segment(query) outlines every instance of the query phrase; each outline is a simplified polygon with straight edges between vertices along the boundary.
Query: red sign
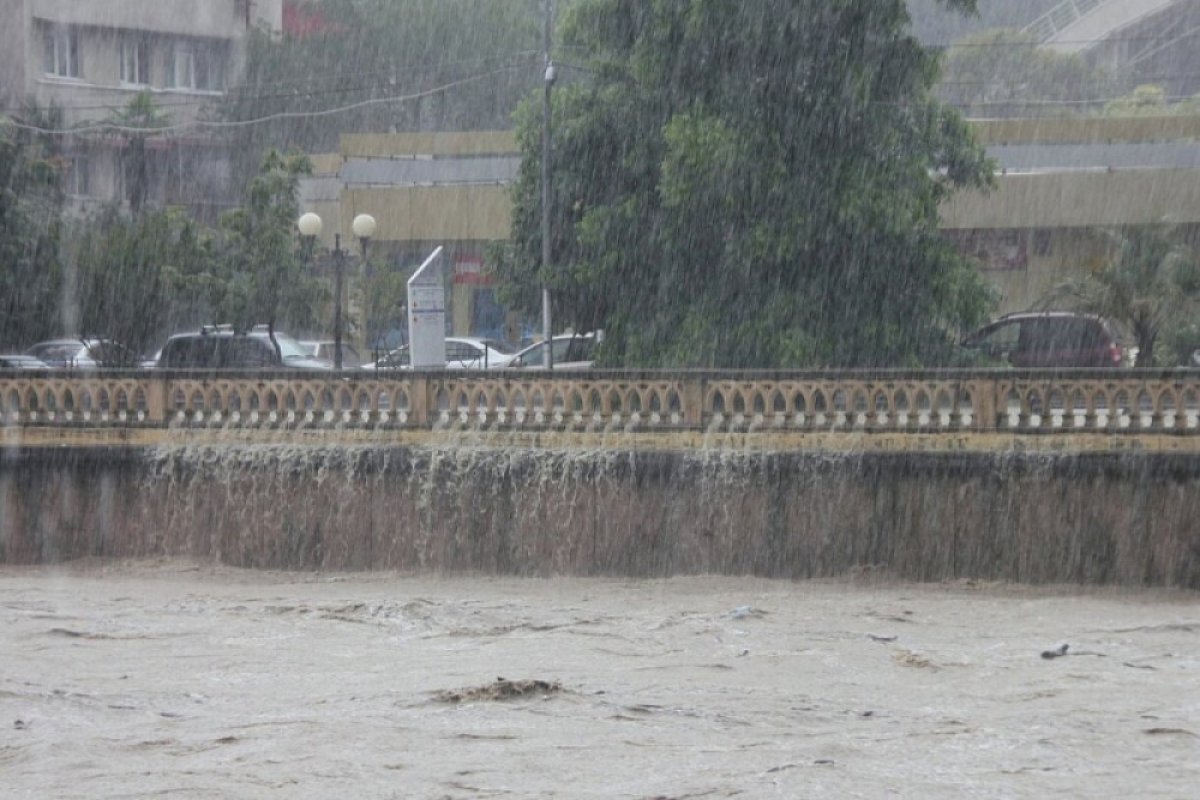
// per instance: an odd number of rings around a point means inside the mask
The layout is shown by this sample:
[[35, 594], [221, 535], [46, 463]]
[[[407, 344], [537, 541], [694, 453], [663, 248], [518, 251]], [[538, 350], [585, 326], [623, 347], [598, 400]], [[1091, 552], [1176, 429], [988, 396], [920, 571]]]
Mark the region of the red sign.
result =
[[470, 257], [455, 259], [453, 283], [457, 285], [492, 285], [492, 276], [484, 271], [483, 259]]

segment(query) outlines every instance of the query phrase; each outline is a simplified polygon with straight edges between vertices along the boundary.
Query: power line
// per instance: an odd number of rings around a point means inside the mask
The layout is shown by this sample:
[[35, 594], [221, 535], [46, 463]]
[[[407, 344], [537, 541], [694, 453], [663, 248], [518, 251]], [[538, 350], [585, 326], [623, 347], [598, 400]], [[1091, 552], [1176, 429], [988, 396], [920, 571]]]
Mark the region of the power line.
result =
[[[1048, 43], [1031, 38], [1026, 41], [969, 42], [959, 41], [948, 43], [930, 43], [923, 45], [929, 49], [941, 50], [984, 48], [1028, 48], [1043, 49]], [[1163, 35], [1157, 36], [1101, 37], [1090, 39], [1062, 40], [1053, 41], [1054, 45], [1080, 46], [1093, 45], [1104, 43], [1169, 42], [1177, 39], [1177, 35]]]
[[[313, 75], [291, 81], [271, 80], [272, 86], [299, 86], [309, 82], [331, 81], [350, 78], [393, 77], [399, 73], [416, 74], [415, 70], [421, 67], [425, 68], [424, 74], [431, 74], [443, 69], [468, 65], [480, 65], [512, 58], [529, 58], [540, 56], [540, 50], [524, 50], [468, 59], [461, 59], [433, 64], [424, 60], [414, 63], [395, 65], [379, 70], [351, 72], [339, 72]], [[227, 94], [235, 93], [243, 90], [257, 88], [256, 84], [244, 82], [225, 89]]]
[[[977, 107], [1004, 106], [1075, 106], [1104, 104], [1121, 101], [1135, 102], [1135, 98], [1128, 95], [1104, 98], [1061, 100], [1022, 100], [1018, 99], [990, 101], [974, 101], [966, 100], [953, 102], [948, 104], [958, 107], [972, 108]], [[1196, 99], [1195, 95], [1181, 95], [1179, 96], [1166, 96], [1162, 98], [1164, 103], [1175, 103]]]
[[[226, 90], [221, 96], [199, 96], [163, 102], [155, 101], [154, 106], [158, 109], [189, 108], [222, 102], [251, 103], [269, 100], [303, 99], [316, 96], [346, 94], [380, 88], [378, 82], [353, 86], [341, 86], [253, 95], [240, 95], [235, 92], [254, 87], [249, 84], [242, 84], [238, 88]], [[422, 73], [408, 72], [410, 76], [436, 74], [440, 69], [467, 64], [480, 64], [507, 58], [526, 58], [541, 55], [536, 51], [520, 51], [509, 56], [500, 56], [451, 62], [429, 69]], [[122, 111], [125, 105], [97, 104], [91, 105], [52, 106], [54, 109], [70, 112], [95, 111]], [[396, 74], [393, 70], [353, 73], [342, 73], [341, 77], [367, 77]], [[11, 107], [0, 111], [6, 114], [20, 114], [28, 109]], [[503, 64], [503, 69], [528, 65], [523, 63]], [[99, 89], [112, 90], [110, 86], [95, 86]], [[279, 86], [278, 82], [272, 81], [271, 86]]]
[[[373, 105], [406, 102], [437, 94], [457, 87], [516, 70], [527, 65], [513, 62], [491, 71], [444, 84], [430, 89], [404, 95], [373, 98], [329, 109], [285, 111], [246, 120], [199, 121], [155, 128], [139, 128], [111, 123], [95, 122], [68, 129], [52, 129], [11, 121], [12, 127], [46, 133], [62, 134], [109, 130], [116, 132], [162, 134], [194, 128], [226, 128], [247, 126], [280, 119], [320, 117]], [[158, 109], [187, 108], [215, 102], [252, 103], [274, 100], [300, 100], [329, 95], [346, 95], [380, 88], [377, 83], [286, 91], [255, 95], [236, 95], [240, 91], [253, 88], [253, 84], [243, 83], [226, 91], [223, 97], [199, 97], [155, 104]], [[475, 59], [462, 59], [426, 68], [425, 76], [452, 66], [483, 63], [508, 58], [518, 59], [542, 55], [539, 51], [531, 50]], [[962, 104], [973, 106], [1026, 104], [1056, 105], [1103, 103], [1127, 98], [1115, 97], [1083, 100], [1013, 100]], [[405, 65], [382, 70], [336, 73], [329, 76], [318, 76], [318, 80], [325, 80], [392, 75], [402, 72], [412, 75], [412, 67]], [[54, 108], [69, 112], [94, 111], [121, 111], [125, 106], [102, 105], [58, 106]], [[992, 85], [1005, 82], [1004, 77], [991, 80], [965, 81], [940, 81], [937, 86], [947, 87]], [[1200, 79], [1197, 73], [1137, 76], [1140, 81]], [[1088, 41], [1145, 41], [1160, 40], [1168, 37], [1130, 37]], [[1013, 43], [969, 43], [961, 46], [1024, 47]], [[590, 68], [563, 62], [564, 67], [590, 72]], [[1169, 101], [1192, 99], [1191, 95], [1165, 98]], [[27, 109], [10, 109], [2, 113], [15, 114]], [[273, 87], [281, 84], [276, 81], [272, 81]]]
[[[1024, 82], [1028, 79], [1024, 76], [1019, 76], [1015, 78], [1006, 77], [1001, 75], [991, 79], [971, 80], [941, 80], [937, 82], [936, 86], [983, 86], [1010, 81]], [[1200, 73], [1182, 73], [1147, 75], [1138, 74], [1124, 77], [1133, 77], [1140, 83], [1159, 81], [1194, 80], [1200, 80]]]
[[407, 102], [434, 95], [516, 69], [518, 67], [507, 67], [453, 81], [427, 90], [399, 96], [369, 99], [337, 107], [319, 110], [279, 112], [252, 119], [219, 121], [215, 120], [202, 120], [159, 127], [137, 127], [102, 121], [84, 124], [77, 127], [57, 129], [38, 126], [10, 120], [6, 124], [12, 127], [37, 133], [53, 135], [83, 134], [103, 131], [136, 135], [163, 135], [197, 129], [236, 129], [284, 119], [312, 118], [323, 117], [373, 106]]

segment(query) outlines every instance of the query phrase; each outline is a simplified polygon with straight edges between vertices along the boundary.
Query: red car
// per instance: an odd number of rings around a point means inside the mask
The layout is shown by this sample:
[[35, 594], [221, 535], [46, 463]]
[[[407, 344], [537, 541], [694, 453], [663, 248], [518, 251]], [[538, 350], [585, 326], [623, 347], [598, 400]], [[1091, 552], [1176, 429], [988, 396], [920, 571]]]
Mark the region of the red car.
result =
[[1110, 368], [1124, 366], [1124, 355], [1112, 324], [1100, 317], [1070, 312], [1027, 312], [1007, 315], [969, 336], [962, 347], [991, 359], [1006, 362], [1017, 368]]

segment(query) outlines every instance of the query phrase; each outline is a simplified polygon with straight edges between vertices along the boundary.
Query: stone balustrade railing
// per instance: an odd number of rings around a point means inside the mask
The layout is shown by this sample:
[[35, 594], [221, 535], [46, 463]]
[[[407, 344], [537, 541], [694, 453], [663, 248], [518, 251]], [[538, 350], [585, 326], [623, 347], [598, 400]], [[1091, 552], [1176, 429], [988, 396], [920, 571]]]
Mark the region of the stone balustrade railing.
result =
[[536, 372], [418, 372], [321, 374], [288, 372], [212, 374], [176, 371], [0, 372], [0, 422], [5, 426], [311, 428], [420, 429], [459, 428], [652, 432], [657, 430], [752, 431], [787, 430], [920, 432], [981, 431], [1167, 432], [1200, 435], [1200, 371], [1091, 370], [1064, 372], [1026, 371], [828, 371], [822, 372], [596, 371], [548, 374]]

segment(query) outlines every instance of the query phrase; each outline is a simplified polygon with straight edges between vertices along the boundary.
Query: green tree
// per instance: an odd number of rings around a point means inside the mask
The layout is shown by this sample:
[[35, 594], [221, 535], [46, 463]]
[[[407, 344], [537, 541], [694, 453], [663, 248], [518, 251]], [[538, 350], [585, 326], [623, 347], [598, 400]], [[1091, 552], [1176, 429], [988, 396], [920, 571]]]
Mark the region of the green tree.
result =
[[1140, 85], [1128, 94], [1114, 99], [1104, 105], [1103, 114], [1107, 116], [1158, 116], [1174, 113], [1173, 107], [1168, 104], [1166, 92], [1162, 87], [1153, 85]]
[[127, 199], [131, 213], [136, 216], [141, 214], [149, 195], [149, 166], [146, 148], [147, 142], [152, 135], [142, 131], [167, 127], [170, 118], [158, 107], [149, 91], [142, 91], [135, 95], [123, 109], [109, 116], [107, 122], [136, 131], [127, 135], [122, 154], [122, 163], [126, 177]]
[[219, 276], [209, 233], [178, 211], [164, 210], [147, 211], [137, 216], [125, 216], [112, 206], [82, 224], [74, 237], [79, 326], [80, 335], [109, 337], [139, 352], [148, 352], [170, 331], [206, 320], [225, 293]]
[[962, 109], [970, 116], [999, 116], [1073, 113], [1085, 107], [1085, 102], [1108, 96], [1114, 84], [1104, 73], [1090, 66], [1077, 54], [1061, 54], [1042, 48], [1032, 35], [1018, 30], [1000, 28], [985, 31], [965, 37], [950, 47], [943, 60], [943, 73], [936, 90], [940, 98]]
[[407, 326], [404, 311], [407, 300], [407, 277], [405, 273], [389, 267], [382, 267], [370, 271], [361, 285], [361, 290], [359, 306], [362, 310], [363, 322], [362, 328], [369, 346], [375, 346], [382, 336], [390, 330]]
[[954, 330], [976, 324], [988, 311], [989, 294], [973, 263], [960, 256], [938, 232], [938, 204], [959, 186], [987, 187], [992, 169], [959, 115], [931, 97], [938, 60], [907, 33], [907, 17], [902, 0], [582, 0], [564, 22], [565, 44], [586, 61], [590, 77], [554, 93], [553, 265], [547, 273], [540, 268], [540, 115], [531, 101], [517, 117], [522, 163], [514, 189], [512, 243], [496, 259], [503, 299], [533, 316], [537, 313], [538, 286], [550, 286], [559, 323], [606, 330], [603, 361], [630, 365], [771, 367], [911, 364], [940, 357]]
[[300, 154], [284, 154], [271, 150], [266, 155], [258, 172], [249, 182], [244, 204], [222, 217], [223, 246], [221, 251], [228, 270], [228, 286], [218, 310], [237, 330], [247, 330], [257, 324], [266, 323], [273, 343], [278, 323], [300, 327], [308, 327], [315, 324], [326, 294], [323, 284], [312, 275], [309, 266], [296, 247], [296, 221], [299, 215], [298, 190], [301, 177], [312, 173], [311, 161]]
[[[64, 196], [61, 183], [66, 162], [57, 156], [52, 140], [15, 127], [0, 117], [0, 344], [11, 346], [27, 344], [55, 333], [61, 317], [62, 276], [60, 246]], [[23, 120], [47, 128], [62, 125], [56, 113], [28, 109]]]
[[[1156, 345], [1163, 334], [1170, 336], [1174, 343], [1184, 340], [1200, 306], [1200, 256], [1175, 228], [1165, 225], [1106, 231], [1109, 241], [1109, 255], [1101, 268], [1089, 274], [1064, 282], [1050, 293], [1044, 303], [1047, 307], [1065, 304], [1078, 310], [1103, 316], [1118, 322], [1127, 328], [1138, 349], [1135, 367], [1156, 366]], [[1192, 337], [1187, 353], [1199, 345], [1200, 341]]]

